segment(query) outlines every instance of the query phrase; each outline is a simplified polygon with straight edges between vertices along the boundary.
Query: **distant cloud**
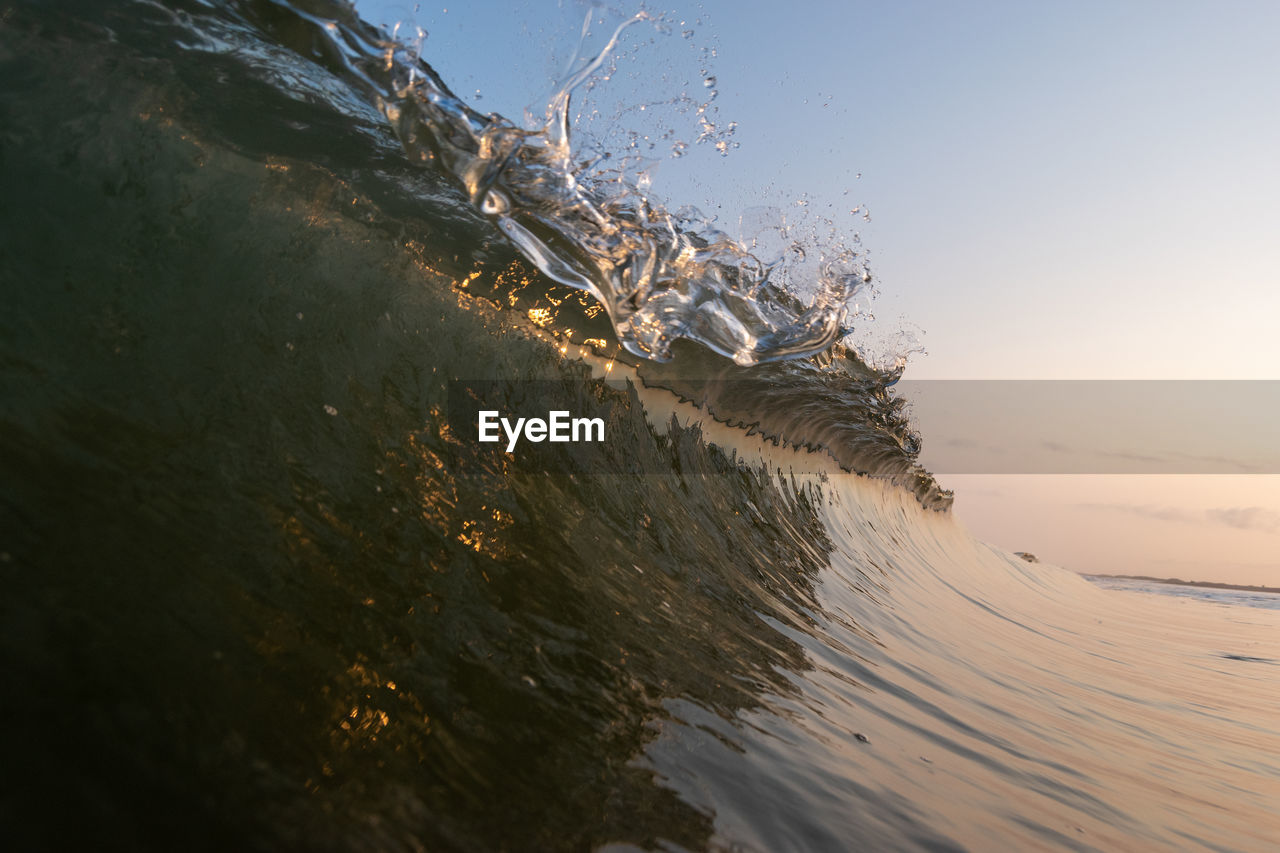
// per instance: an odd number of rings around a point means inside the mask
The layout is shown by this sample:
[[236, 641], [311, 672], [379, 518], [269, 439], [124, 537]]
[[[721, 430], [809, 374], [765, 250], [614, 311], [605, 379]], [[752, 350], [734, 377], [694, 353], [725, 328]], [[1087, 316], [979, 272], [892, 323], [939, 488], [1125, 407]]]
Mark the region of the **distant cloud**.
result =
[[1128, 461], [1132, 461], [1155, 464], [1166, 464], [1169, 460], [1165, 458], [1131, 452], [1097, 451], [1097, 455], [1104, 457], [1122, 459]]
[[1165, 506], [1124, 504], [1082, 503], [1076, 506], [1086, 509], [1124, 513], [1157, 520], [1187, 524], [1208, 524], [1232, 527], [1236, 529], [1275, 533], [1280, 533], [1280, 513], [1263, 507], [1245, 507], [1215, 508], [1199, 511], [1188, 510]]
[[1039, 443], [1041, 449], [1055, 453], [1104, 459], [1113, 459], [1136, 463], [1146, 466], [1167, 466], [1170, 472], [1203, 473], [1237, 471], [1244, 473], [1280, 472], [1276, 469], [1280, 463], [1273, 457], [1251, 462], [1220, 455], [1195, 454], [1179, 451], [1170, 451], [1163, 455], [1122, 450], [1118, 451], [1083, 447], [1073, 447], [1057, 441], [1046, 440]]
[[[1226, 561], [1214, 560], [1214, 568], [1222, 570], [1242, 570], [1272, 573], [1280, 572], [1280, 563], [1265, 563], [1238, 561]], [[1150, 561], [1151, 565], [1168, 567], [1175, 570], [1182, 569], [1204, 569], [1204, 562], [1197, 560], [1159, 559]], [[1279, 575], [1267, 574], [1265, 578], [1266, 585], [1273, 585]]]
[[1107, 458], [1112, 458], [1151, 464], [1159, 464], [1169, 462], [1166, 458], [1159, 457], [1128, 451], [1109, 451], [1086, 447], [1073, 447], [1057, 441], [1045, 440], [1040, 442], [1041, 449], [1060, 454], [1084, 455]]
[[1280, 531], [1280, 513], [1260, 507], [1213, 509], [1206, 511], [1206, 515], [1215, 522], [1239, 529], [1273, 532]]
[[986, 453], [998, 455], [1007, 455], [1010, 449], [1006, 446], [985, 442], [981, 442], [965, 438], [950, 438], [944, 442], [945, 446], [952, 447], [964, 450], [978, 450]]
[[1089, 503], [1078, 504], [1078, 506], [1085, 509], [1120, 512], [1158, 520], [1182, 523], [1202, 523], [1207, 520], [1200, 514], [1172, 507], [1164, 507], [1147, 505]]
[[1190, 454], [1179, 452], [1172, 452], [1172, 456], [1198, 462], [1203, 462], [1211, 466], [1222, 469], [1233, 468], [1248, 473], [1261, 473], [1266, 469], [1254, 463], [1249, 463], [1236, 459], [1220, 456], [1211, 456]]

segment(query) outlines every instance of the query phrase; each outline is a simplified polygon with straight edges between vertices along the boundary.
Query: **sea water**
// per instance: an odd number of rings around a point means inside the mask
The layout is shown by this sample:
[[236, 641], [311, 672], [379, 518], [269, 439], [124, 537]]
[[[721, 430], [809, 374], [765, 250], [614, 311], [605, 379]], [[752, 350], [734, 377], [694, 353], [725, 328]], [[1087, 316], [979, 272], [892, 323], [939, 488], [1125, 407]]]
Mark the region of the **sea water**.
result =
[[[914, 462], [920, 447], [884, 372], [835, 345], [863, 271], [837, 252], [806, 300], [779, 287], [742, 250], [638, 197], [567, 185], [554, 136], [535, 137], [461, 107], [427, 56], [406, 55], [338, 2], [10, 2], [0, 10], [0, 638], [6, 727], [0, 822], [9, 849], [674, 850], [1272, 850], [1280, 840], [1280, 613], [1115, 591], [975, 541], [949, 514], [950, 497]], [[602, 420], [608, 441], [502, 447], [472, 440], [453, 412], [458, 396], [508, 413], [534, 407]]]

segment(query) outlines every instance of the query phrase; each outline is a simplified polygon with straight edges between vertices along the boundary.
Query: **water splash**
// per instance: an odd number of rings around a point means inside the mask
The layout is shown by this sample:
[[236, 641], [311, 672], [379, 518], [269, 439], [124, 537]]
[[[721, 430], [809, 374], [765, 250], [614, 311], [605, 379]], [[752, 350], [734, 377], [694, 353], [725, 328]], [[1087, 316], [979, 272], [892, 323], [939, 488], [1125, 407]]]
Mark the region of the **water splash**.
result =
[[[570, 105], [575, 93], [601, 70], [629, 28], [653, 19], [644, 11], [620, 23], [600, 53], [580, 59], [550, 101], [545, 125], [524, 130], [497, 113], [481, 114], [456, 97], [420, 55], [421, 42], [403, 43], [357, 18], [347, 5], [321, 0], [304, 4], [282, 0], [261, 0], [241, 6], [256, 18], [284, 14], [311, 31], [314, 56], [361, 89], [385, 115], [412, 159], [445, 170], [461, 184], [473, 205], [491, 219], [523, 255], [551, 279], [591, 294], [607, 311], [620, 344], [634, 355], [657, 361], [670, 360], [674, 341], [692, 339], [741, 365], [807, 357], [827, 350], [849, 331], [850, 305], [871, 281], [859, 255], [841, 246], [819, 260], [811, 304], [805, 306], [778, 280], [783, 264], [766, 262], [703, 219], [672, 213], [648, 193], [645, 170], [610, 165], [608, 151], [580, 163], [573, 148]], [[714, 140], [722, 154], [732, 145], [723, 134]], [[704, 114], [702, 135], [717, 133]], [[703, 81], [714, 88], [714, 76]]]

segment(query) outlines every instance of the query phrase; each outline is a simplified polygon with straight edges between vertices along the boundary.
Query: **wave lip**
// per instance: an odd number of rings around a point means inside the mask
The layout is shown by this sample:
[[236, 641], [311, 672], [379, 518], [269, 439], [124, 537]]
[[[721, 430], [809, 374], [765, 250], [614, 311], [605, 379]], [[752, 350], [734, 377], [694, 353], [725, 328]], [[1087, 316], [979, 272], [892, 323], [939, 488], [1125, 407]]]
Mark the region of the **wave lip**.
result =
[[523, 130], [498, 114], [480, 114], [457, 98], [413, 47], [399, 43], [355, 16], [351, 9], [330, 0], [259, 0], [238, 5], [244, 15], [359, 88], [384, 114], [413, 160], [446, 171], [464, 188], [471, 203], [495, 223], [518, 250], [544, 274], [565, 285], [591, 294], [605, 308], [620, 344], [633, 355], [666, 362], [677, 339], [693, 340], [741, 365], [802, 358], [826, 351], [848, 332], [849, 302], [870, 283], [870, 274], [855, 252], [840, 247], [821, 261], [816, 296], [807, 308], [774, 281], [780, 264], [765, 263], [723, 233], [694, 217], [670, 212], [619, 173], [613, 180], [597, 180], [573, 157], [569, 108], [574, 90], [587, 81], [616, 46], [625, 29], [648, 18], [644, 12], [622, 23], [600, 55], [584, 60], [552, 99], [544, 127]]

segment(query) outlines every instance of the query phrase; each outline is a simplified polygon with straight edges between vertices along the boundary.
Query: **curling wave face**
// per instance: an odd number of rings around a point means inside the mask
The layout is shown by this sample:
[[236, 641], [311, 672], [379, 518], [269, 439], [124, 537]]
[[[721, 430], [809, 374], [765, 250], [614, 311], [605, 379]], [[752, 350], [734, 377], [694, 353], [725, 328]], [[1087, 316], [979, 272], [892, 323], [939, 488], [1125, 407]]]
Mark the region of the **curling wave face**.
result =
[[[593, 180], [570, 161], [569, 97], [600, 65], [622, 34], [615, 33], [604, 53], [584, 61], [551, 102], [549, 123], [538, 131], [519, 130], [499, 116], [481, 115], [453, 96], [435, 71], [410, 48], [356, 17], [349, 5], [328, 0], [176, 1], [132, 6], [147, 23], [134, 37], [160, 40], [154, 51], [177, 49], [193, 69], [208, 63], [259, 100], [244, 107], [201, 91], [201, 113], [184, 117], [217, 142], [280, 169], [288, 159], [330, 171], [361, 202], [347, 213], [396, 235], [427, 273], [444, 273], [470, 295], [515, 311], [505, 322], [520, 323], [635, 369], [641, 382], [674, 391], [720, 420], [756, 431], [777, 443], [827, 452], [843, 469], [887, 480], [912, 491], [927, 508], [947, 509], [953, 500], [917, 462], [921, 443], [891, 387], [905, 366], [874, 368], [838, 342], [847, 301], [869, 278], [858, 256], [840, 247], [826, 263], [816, 302], [806, 310], [772, 278], [790, 272], [784, 260], [767, 265], [723, 234], [668, 213], [624, 180]], [[521, 264], [531, 263], [548, 278], [531, 273]]]

